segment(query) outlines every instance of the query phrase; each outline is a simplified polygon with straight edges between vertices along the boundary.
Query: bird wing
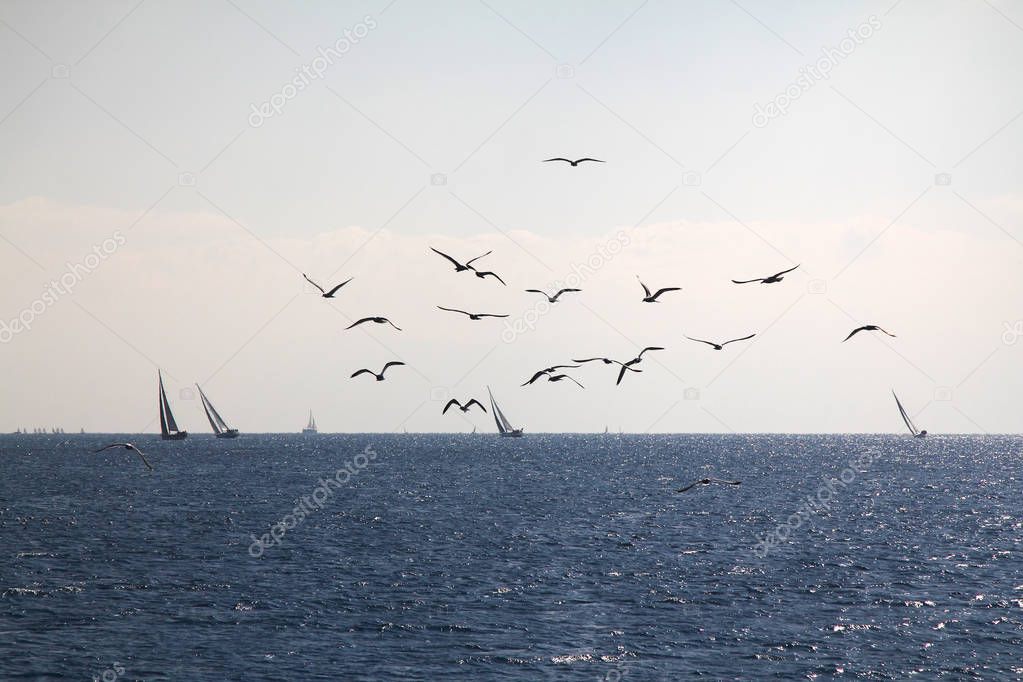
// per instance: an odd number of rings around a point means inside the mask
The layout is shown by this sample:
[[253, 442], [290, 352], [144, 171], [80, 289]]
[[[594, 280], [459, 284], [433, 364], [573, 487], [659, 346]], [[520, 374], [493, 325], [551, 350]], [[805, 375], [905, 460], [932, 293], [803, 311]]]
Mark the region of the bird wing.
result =
[[472, 315], [471, 314], [467, 312], [462, 310], [456, 309], [447, 308], [442, 306], [437, 306], [439, 309], [451, 312], [455, 312], [464, 314], [468, 316]]
[[330, 296], [337, 292], [341, 288], [354, 279], [349, 277], [349, 279], [339, 284], [326, 293], [325, 291], [325, 295]]
[[494, 272], [490, 271], [477, 271], [477, 276], [481, 278], [485, 278], [487, 276], [492, 276], [502, 283], [502, 284], [506, 286], [506, 284], [502, 278]]
[[679, 291], [682, 289], [679, 287], [667, 287], [658, 290], [651, 298], [656, 299], [662, 294], [668, 292], [675, 291]]
[[394, 366], [401, 366], [407, 364], [400, 361], [390, 361], [385, 364], [381, 370], [381, 374], [384, 374], [389, 367]]
[[722, 479], [710, 478], [711, 482], [716, 483], [731, 485], [740, 485], [742, 481], [731, 481]]
[[387, 318], [381, 318], [397, 330], [402, 332], [401, 328], [396, 325], [391, 321]]
[[896, 338], [896, 335], [890, 333], [882, 328], [878, 327], [878, 330], [882, 331], [882, 332], [891, 337]]
[[565, 288], [558, 291], [552, 298], [555, 302], [562, 294], [572, 292], [578, 292], [582, 289], [570, 288]]
[[583, 359], [572, 359], [572, 362], [579, 363], [584, 363], [593, 361], [597, 361], [599, 360], [603, 362], [604, 358], [598, 357]]
[[616, 382], [616, 386], [620, 384], [628, 368], [624, 363], [621, 368]]
[[578, 159], [575, 163], [577, 164], [586, 161], [599, 162], [603, 163], [604, 161], [597, 159], [589, 157], [586, 157]]
[[462, 407], [458, 400], [454, 399], [450, 399], [443, 409], [441, 414], [445, 414], [452, 405], [458, 406], [460, 408]]
[[326, 293], [322, 287], [313, 281], [304, 273], [302, 273], [302, 275], [305, 279], [308, 282], [322, 292], [320, 293]]
[[548, 370], [545, 369], [537, 372], [526, 382], [522, 386], [529, 385], [533, 383], [539, 378], [548, 374]]
[[486, 413], [487, 411], [485, 407], [477, 399], [471, 399], [465, 404], [464, 408], [467, 409], [475, 404], [482, 410]]
[[144, 454], [137, 448], [133, 446], [130, 446], [129, 449], [133, 451], [138, 455], [149, 470], [153, 470], [152, 466], [146, 458]]
[[488, 255], [493, 252], [492, 251], [492, 250], [473, 258], [466, 262], [465, 266], [470, 267], [473, 262]]
[[754, 279], [739, 281], [741, 280], [731, 280], [733, 283], [738, 284], [743, 284], [763, 281], [764, 278], [754, 278]]
[[676, 490], [676, 493], [683, 493], [701, 484], [699, 480], [688, 485], [683, 487]]
[[556, 365], [547, 369], [549, 370], [547, 371], [554, 371], [558, 369], [567, 368], [579, 368], [579, 365]]
[[450, 256], [432, 247], [428, 247], [433, 251], [446, 259], [457, 267], [463, 267], [460, 263]]
[[850, 332], [848, 336], [844, 339], [843, 338], [843, 342], [847, 341], [859, 332], [864, 330], [864, 327], [858, 327]]
[[546, 297], [551, 298], [544, 291], [535, 289], [526, 289], [525, 292], [531, 293], [535, 293], [540, 294]]
[[373, 374], [375, 377], [375, 373], [368, 369], [362, 369], [358, 370], [350, 376], [350, 378], [354, 378], [362, 374]]
[[[716, 348], [718, 344], [709, 341], [698, 339], [691, 337], [685, 336], [687, 339], [698, 342], [706, 344]], [[723, 345], [725, 344], [720, 344]]]
[[565, 378], [567, 378], [575, 383], [581, 388], [585, 388], [582, 384], [572, 377], [568, 375], [562, 375]]
[[750, 339], [756, 336], [755, 333], [747, 336], [726, 341], [719, 345], [723, 346], [731, 343]]
[[497, 314], [477, 313], [476, 316], [479, 317], [505, 318], [510, 316], [507, 314]]
[[771, 276], [774, 277], [778, 277], [793, 271], [799, 267], [799, 263], [797, 265], [793, 267], [786, 270], [784, 270], [773, 275]]
[[543, 160], [543, 162], [558, 161], [563, 161], [571, 164], [572, 162], [571, 160], [566, 158], [560, 157], [553, 157], [555, 158], [551, 158]]
[[651, 297], [651, 293], [650, 289], [637, 277], [637, 279], [641, 285], [644, 290], [646, 298], [647, 297]]
[[367, 322], [372, 321], [373, 318], [370, 318], [366, 317], [368, 318], [363, 318], [358, 320], [354, 322], [345, 329], [350, 329], [363, 323]]
[[114, 443], [105, 446], [97, 450], [94, 450], [93, 453], [94, 454], [104, 451], [108, 449], [119, 447], [124, 447], [126, 448], [130, 446], [125, 443]]
[[664, 348], [662, 347], [646, 347], [641, 351], [637, 357], [641, 359], [644, 353], [648, 351], [653, 351], [664, 350]]

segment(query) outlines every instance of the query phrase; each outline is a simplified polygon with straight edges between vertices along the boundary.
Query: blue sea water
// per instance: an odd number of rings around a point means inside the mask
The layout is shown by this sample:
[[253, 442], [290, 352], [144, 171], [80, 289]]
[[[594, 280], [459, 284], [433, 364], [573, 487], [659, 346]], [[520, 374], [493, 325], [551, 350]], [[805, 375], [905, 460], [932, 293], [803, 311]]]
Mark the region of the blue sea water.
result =
[[[156, 469], [150, 473], [134, 455], [121, 451], [87, 452], [112, 439], [98, 436], [6, 436], [0, 445], [0, 680], [531, 680], [828, 679], [1017, 679], [1023, 676], [1023, 505], [1018, 477], [1023, 438], [946, 436], [921, 441], [895, 436], [543, 435], [501, 440], [492, 435], [349, 435], [245, 435], [232, 442], [194, 435], [182, 443], [136, 438]], [[706, 475], [742, 479], [741, 486], [704, 486], [676, 495], [674, 488]]]

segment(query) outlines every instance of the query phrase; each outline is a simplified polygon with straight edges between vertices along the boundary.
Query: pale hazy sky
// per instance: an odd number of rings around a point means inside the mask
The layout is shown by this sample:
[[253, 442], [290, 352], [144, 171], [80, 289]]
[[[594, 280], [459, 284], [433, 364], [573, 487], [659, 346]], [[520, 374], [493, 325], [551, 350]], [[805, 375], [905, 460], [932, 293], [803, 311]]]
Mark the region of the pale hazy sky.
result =
[[[207, 433], [200, 403], [180, 391], [198, 380], [230, 423], [247, 432], [297, 430], [311, 407], [324, 431], [469, 430], [471, 422], [439, 412], [447, 396], [483, 398], [489, 383], [513, 420], [530, 431], [645, 431], [896, 432], [902, 429], [889, 390], [895, 388], [922, 426], [934, 432], [1018, 432], [1023, 424], [1023, 195], [1023, 5], [1005, 0], [841, 2], [517, 2], [509, 0], [326, 2], [47, 2], [6, 0], [0, 3], [0, 261], [5, 277], [0, 296], [0, 431], [39, 426], [106, 431], [156, 430], [156, 367], [162, 367], [181, 427]], [[434, 309], [436, 304], [531, 317], [539, 299], [521, 289], [549, 287], [607, 247], [625, 244], [585, 276], [579, 296], [566, 297], [510, 342], [504, 321], [472, 322]], [[536, 370], [583, 354], [627, 359], [646, 344], [666, 346], [616, 389], [613, 370], [597, 364], [574, 371], [586, 391], [566, 382], [518, 388]], [[452, 272], [430, 245], [466, 259], [493, 248], [486, 261], [510, 286]], [[803, 266], [776, 286], [734, 286], [728, 280], [769, 274], [796, 263]], [[331, 303], [303, 283], [301, 271], [325, 283], [355, 278]], [[379, 383], [349, 373], [394, 359], [410, 363]], [[717, 353], [682, 337], [731, 338], [755, 332], [760, 336]], [[652, 287], [682, 286], [657, 305], [641, 304], [637, 273]], [[402, 327], [343, 331], [350, 319], [385, 314]], [[841, 339], [858, 323], [878, 323], [899, 337]], [[574, 168], [538, 162], [550, 156], [595, 156], [608, 162]], [[754, 113], [788, 91], [786, 114], [755, 120]], [[47, 291], [77, 263], [72, 292]], [[318, 55], [341, 39], [344, 53], [327, 62]], [[253, 109], [271, 100], [279, 110], [259, 121]], [[471, 421], [492, 431], [488, 415]], [[10, 326], [21, 315], [32, 328]]]

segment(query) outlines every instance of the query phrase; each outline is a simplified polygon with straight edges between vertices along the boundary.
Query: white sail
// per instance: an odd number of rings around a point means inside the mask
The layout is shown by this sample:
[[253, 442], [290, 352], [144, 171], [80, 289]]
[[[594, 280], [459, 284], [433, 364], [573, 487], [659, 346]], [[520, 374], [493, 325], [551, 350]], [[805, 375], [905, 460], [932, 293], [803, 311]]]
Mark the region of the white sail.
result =
[[498, 431], [502, 435], [522, 436], [522, 429], [516, 429], [510, 422], [501, 410], [488, 387], [488, 392], [490, 399], [493, 414]]
[[216, 410], [211, 402], [201, 389], [197, 383], [196, 387], [199, 391], [202, 403], [208, 419], [215, 434], [221, 434], [231, 429], [226, 422]]
[[169, 405], [162, 380], [162, 375], [158, 370], [161, 425], [162, 433], [165, 434], [176, 432], [179, 430]]
[[915, 436], [919, 435], [920, 432], [911, 419], [893, 390], [892, 392], [903, 420], [911, 435]]

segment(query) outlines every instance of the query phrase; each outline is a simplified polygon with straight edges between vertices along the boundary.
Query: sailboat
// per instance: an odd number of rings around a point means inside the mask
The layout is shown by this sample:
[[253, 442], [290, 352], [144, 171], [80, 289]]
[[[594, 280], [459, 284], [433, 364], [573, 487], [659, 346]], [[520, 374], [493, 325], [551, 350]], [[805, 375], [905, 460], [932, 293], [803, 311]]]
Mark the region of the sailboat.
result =
[[161, 436], [163, 440], [184, 440], [188, 435], [187, 431], [183, 431], [179, 430], [168, 403], [162, 379], [162, 375], [158, 369], [159, 387], [159, 405], [161, 428]]
[[522, 437], [524, 434], [523, 429], [515, 429], [510, 423], [507, 418], [496, 403], [488, 386], [488, 392], [492, 408], [492, 412], [494, 416], [498, 431], [501, 437]]
[[317, 434], [318, 432], [317, 426], [315, 421], [311, 409], [309, 415], [309, 420], [307, 425], [302, 431], [303, 434]]
[[207, 417], [215, 434], [216, 438], [237, 438], [239, 434], [238, 429], [230, 428], [223, 419], [206, 396], [199, 385], [196, 384]]
[[901, 415], [911, 435], [916, 438], [924, 438], [928, 435], [926, 430], [918, 430], [901, 403], [894, 391], [892, 391]]

